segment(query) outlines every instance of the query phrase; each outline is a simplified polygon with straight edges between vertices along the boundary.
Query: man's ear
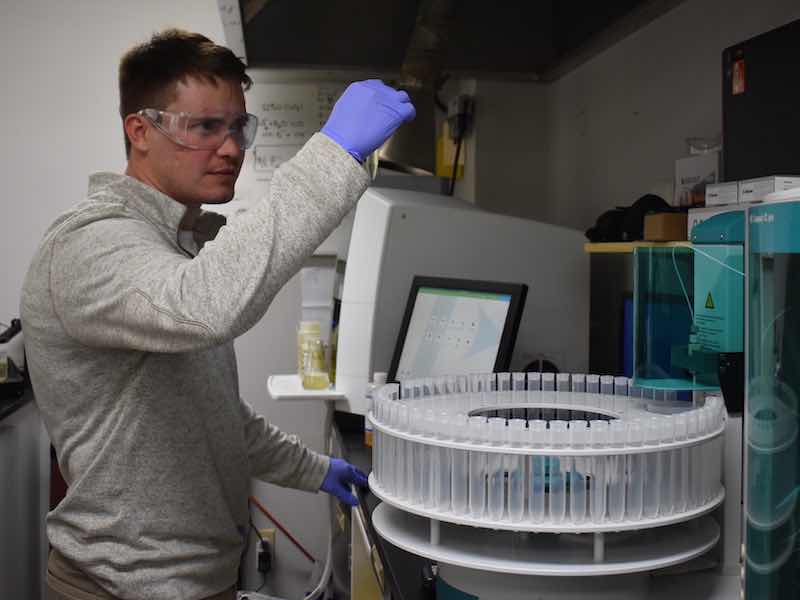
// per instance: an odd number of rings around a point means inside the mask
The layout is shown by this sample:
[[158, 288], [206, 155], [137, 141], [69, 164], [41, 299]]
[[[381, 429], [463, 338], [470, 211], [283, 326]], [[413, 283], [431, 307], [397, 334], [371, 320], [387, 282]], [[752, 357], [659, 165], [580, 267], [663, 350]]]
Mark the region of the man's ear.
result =
[[140, 151], [147, 151], [149, 147], [149, 136], [150, 128], [144, 116], [133, 113], [126, 116], [124, 120], [124, 129], [132, 147]]

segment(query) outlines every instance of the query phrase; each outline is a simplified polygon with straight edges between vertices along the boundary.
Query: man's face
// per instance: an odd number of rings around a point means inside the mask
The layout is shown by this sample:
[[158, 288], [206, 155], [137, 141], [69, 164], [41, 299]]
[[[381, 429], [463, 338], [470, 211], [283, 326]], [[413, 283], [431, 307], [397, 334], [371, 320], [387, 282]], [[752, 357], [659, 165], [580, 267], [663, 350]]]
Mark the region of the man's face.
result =
[[[182, 204], [223, 203], [231, 200], [244, 157], [244, 152], [230, 135], [217, 150], [197, 150], [181, 146], [153, 127], [151, 133], [152, 144], [146, 158], [151, 173], [159, 190]], [[188, 77], [185, 82], [177, 82], [175, 98], [164, 110], [177, 113], [186, 112], [196, 115], [213, 115], [223, 113], [240, 113], [245, 111], [244, 95], [239, 82], [216, 80], [216, 85], [204, 80]]]

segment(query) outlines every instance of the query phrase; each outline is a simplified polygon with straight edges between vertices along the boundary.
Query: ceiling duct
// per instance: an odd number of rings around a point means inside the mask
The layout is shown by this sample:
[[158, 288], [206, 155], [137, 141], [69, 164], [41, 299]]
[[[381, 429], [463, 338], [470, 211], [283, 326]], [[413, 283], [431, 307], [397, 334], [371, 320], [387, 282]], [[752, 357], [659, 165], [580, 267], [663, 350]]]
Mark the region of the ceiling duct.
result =
[[437, 84], [440, 80], [443, 61], [447, 45], [449, 31], [454, 20], [457, 0], [423, 0], [420, 5], [415, 23], [396, 86], [407, 91], [417, 111], [415, 119], [399, 128], [379, 151], [380, 166], [414, 174], [435, 174], [435, 141], [436, 135], [435, 112], [435, 96]]

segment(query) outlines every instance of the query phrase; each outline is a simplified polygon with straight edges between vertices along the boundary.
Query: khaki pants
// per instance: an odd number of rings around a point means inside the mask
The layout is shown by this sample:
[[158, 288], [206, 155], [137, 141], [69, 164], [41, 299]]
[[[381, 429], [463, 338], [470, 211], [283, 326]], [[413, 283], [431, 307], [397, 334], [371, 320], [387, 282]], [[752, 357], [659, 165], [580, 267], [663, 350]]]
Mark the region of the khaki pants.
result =
[[[48, 561], [47, 582], [47, 600], [118, 600], [117, 598], [109, 594], [90, 579], [55, 550], [51, 550]], [[235, 588], [230, 589], [209, 597], [204, 600], [236, 600]]]

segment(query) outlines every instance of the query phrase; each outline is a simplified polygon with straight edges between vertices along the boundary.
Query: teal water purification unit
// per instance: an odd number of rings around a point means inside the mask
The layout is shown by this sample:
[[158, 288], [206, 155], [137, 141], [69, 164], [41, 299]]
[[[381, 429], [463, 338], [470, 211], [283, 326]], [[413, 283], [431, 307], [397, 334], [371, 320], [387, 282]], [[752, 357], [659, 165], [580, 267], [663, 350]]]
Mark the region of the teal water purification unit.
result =
[[743, 374], [744, 292], [744, 211], [735, 211], [718, 215], [694, 227], [692, 243], [636, 247], [634, 261], [634, 386], [648, 390], [659, 390], [669, 392], [715, 390], [722, 388], [730, 410], [732, 402], [741, 406]]
[[800, 537], [798, 533], [800, 518], [800, 456], [798, 402], [800, 391], [800, 201], [752, 206], [748, 214], [748, 341], [745, 436], [746, 440], [746, 463], [745, 496], [746, 530], [745, 598], [756, 600], [786, 600], [797, 598], [800, 587]]

